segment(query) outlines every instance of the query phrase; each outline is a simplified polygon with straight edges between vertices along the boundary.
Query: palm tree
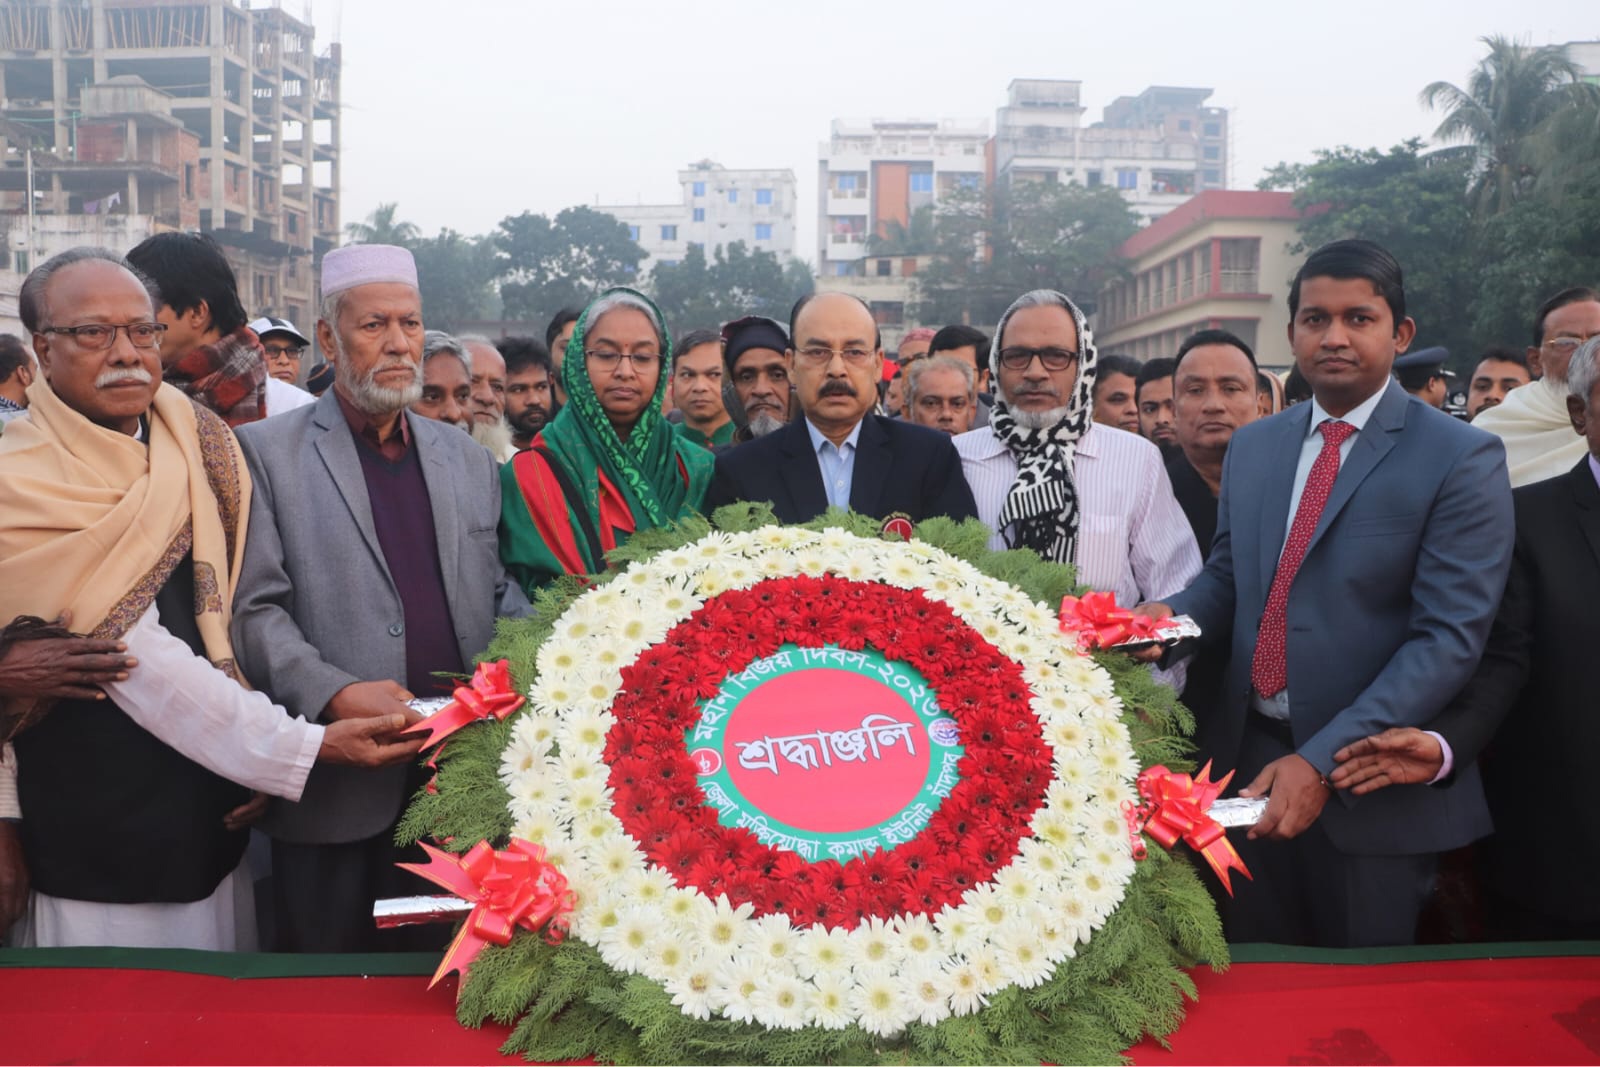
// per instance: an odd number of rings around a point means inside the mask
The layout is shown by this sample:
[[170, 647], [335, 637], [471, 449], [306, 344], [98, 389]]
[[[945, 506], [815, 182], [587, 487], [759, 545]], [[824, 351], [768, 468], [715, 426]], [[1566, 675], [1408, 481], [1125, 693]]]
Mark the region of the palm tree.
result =
[[409, 246], [421, 239], [421, 231], [413, 223], [396, 221], [397, 202], [380, 203], [364, 222], [348, 223], [345, 229], [347, 237], [355, 243]]
[[1582, 72], [1559, 46], [1532, 46], [1499, 35], [1482, 38], [1489, 51], [1473, 71], [1464, 89], [1445, 81], [1432, 82], [1420, 93], [1424, 105], [1446, 112], [1433, 136], [1440, 141], [1463, 141], [1468, 143], [1446, 152], [1468, 155], [1475, 159], [1476, 171], [1470, 193], [1479, 213], [1502, 213], [1537, 177], [1539, 162], [1554, 119], [1571, 109], [1593, 104], [1598, 89], [1582, 81]]

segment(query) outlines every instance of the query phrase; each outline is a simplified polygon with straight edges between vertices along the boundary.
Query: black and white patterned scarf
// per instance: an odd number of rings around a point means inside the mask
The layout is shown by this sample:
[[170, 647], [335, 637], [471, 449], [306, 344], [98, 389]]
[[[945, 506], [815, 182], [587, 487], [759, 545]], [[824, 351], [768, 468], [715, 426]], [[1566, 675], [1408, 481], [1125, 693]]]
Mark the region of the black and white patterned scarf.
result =
[[1007, 322], [1018, 309], [1033, 306], [1060, 306], [1070, 313], [1077, 328], [1079, 357], [1077, 378], [1063, 416], [1052, 425], [1035, 430], [1021, 426], [1002, 393], [997, 396], [989, 422], [994, 433], [1016, 459], [1020, 468], [996, 523], [1011, 548], [1030, 548], [1049, 561], [1073, 563], [1079, 523], [1079, 508], [1073, 470], [1076, 445], [1089, 426], [1093, 410], [1093, 387], [1096, 375], [1096, 349], [1084, 315], [1066, 295], [1052, 290], [1035, 290], [1016, 300], [1000, 319], [991, 348], [990, 367], [994, 382], [1000, 381], [999, 353]]

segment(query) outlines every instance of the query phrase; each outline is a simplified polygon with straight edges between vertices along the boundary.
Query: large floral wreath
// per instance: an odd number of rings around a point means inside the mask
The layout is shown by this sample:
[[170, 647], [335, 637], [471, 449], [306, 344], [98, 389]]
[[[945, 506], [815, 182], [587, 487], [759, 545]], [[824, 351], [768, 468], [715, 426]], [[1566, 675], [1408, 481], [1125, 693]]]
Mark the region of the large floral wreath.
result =
[[[1188, 863], [1157, 849], [1135, 864], [1126, 819], [1141, 767], [1182, 763], [1187, 713], [1141, 670], [1116, 655], [1091, 660], [1060, 634], [1053, 606], [1072, 590], [1071, 571], [1022, 552], [989, 553], [978, 524], [923, 523], [910, 543], [879, 536], [876, 523], [835, 513], [805, 527], [778, 526], [764, 507], [723, 509], [716, 532], [702, 522], [640, 535], [612, 556], [616, 569], [590, 587], [571, 580], [540, 596], [535, 618], [505, 625], [489, 656], [506, 656], [528, 709], [455, 735], [442, 751], [436, 785], [407, 812], [402, 837], [443, 839], [454, 850], [515, 839], [541, 844], [574, 893], [569, 937], [557, 945], [526, 931], [477, 955], [459, 996], [462, 1023], [518, 1022], [506, 1049], [544, 1060], [591, 1056], [614, 1062], [1108, 1062], [1141, 1037], [1171, 1032], [1193, 987], [1183, 968], [1227, 958], [1213, 906]], [[906, 716], [872, 715], [855, 727], [740, 742], [740, 765], [801, 774], [819, 763], [920, 756], [916, 799], [872, 815], [870, 828], [820, 838], [754, 812], [707, 740], [727, 726], [731, 699], [805, 664], [852, 672], [905, 698]]]

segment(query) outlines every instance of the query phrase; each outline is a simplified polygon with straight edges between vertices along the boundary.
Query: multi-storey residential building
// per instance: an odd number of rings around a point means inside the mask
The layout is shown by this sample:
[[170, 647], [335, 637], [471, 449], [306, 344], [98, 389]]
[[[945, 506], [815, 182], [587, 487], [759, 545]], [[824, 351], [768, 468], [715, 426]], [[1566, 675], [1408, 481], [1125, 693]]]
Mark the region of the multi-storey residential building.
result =
[[614, 216], [628, 225], [632, 238], [644, 248], [648, 256], [641, 264], [641, 274], [657, 263], [679, 263], [692, 245], [701, 245], [709, 259], [717, 248], [742, 240], [748, 249], [769, 251], [785, 262], [795, 253], [796, 180], [791, 169], [730, 169], [707, 159], [678, 172], [681, 195], [677, 204], [598, 206], [594, 209]]
[[1228, 117], [1226, 109], [1202, 106], [1212, 90], [1201, 88], [1151, 87], [1136, 96], [1122, 96], [1104, 109], [1102, 122], [1085, 125], [1080, 82], [1067, 80], [1018, 79], [1009, 84], [1007, 103], [997, 111], [994, 157], [997, 181], [1056, 181], [1116, 188], [1147, 221], [1157, 219], [1199, 192], [1226, 187], [1228, 172]]
[[[990, 177], [988, 123], [983, 120], [874, 120], [867, 121], [833, 120], [831, 139], [819, 146], [817, 275], [823, 279], [867, 275], [871, 235], [884, 238], [911, 230], [914, 212], [956, 189], [985, 187]], [[898, 252], [922, 253], [932, 249], [906, 248]]]
[[1592, 83], [1600, 83], [1600, 40], [1570, 42], [1563, 46], [1568, 57], [1580, 70], [1584, 79]]
[[339, 240], [339, 45], [315, 54], [313, 27], [276, 7], [256, 9], [228, 0], [10, 0], [0, 7], [0, 108], [6, 152], [0, 165], [0, 209], [8, 213], [10, 269], [21, 270], [70, 245], [93, 243], [124, 251], [151, 233], [166, 229], [197, 229], [211, 233], [228, 252], [248, 313], [285, 316], [305, 327], [314, 316], [319, 257]]
[[1242, 191], [1210, 191], [1199, 194], [1127, 240], [1119, 250], [1131, 273], [1102, 290], [1093, 323], [1098, 350], [1127, 354], [1142, 360], [1173, 355], [1183, 339], [1201, 328], [1223, 328], [1233, 332], [1255, 348], [1261, 366], [1280, 370], [1293, 363], [1286, 340], [1288, 286], [1300, 260], [1288, 250], [1298, 239], [1296, 227], [1301, 215], [1288, 192]]

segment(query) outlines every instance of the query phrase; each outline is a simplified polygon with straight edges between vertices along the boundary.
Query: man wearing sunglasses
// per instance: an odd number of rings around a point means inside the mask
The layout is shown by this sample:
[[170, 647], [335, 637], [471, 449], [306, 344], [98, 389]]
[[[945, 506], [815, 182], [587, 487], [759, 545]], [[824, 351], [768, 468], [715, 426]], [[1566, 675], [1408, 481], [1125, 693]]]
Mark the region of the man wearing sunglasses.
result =
[[703, 510], [708, 515], [721, 505], [742, 501], [768, 501], [784, 522], [806, 522], [834, 506], [879, 518], [897, 517], [915, 522], [941, 514], [960, 519], [977, 515], [950, 438], [938, 431], [873, 414], [884, 356], [876, 324], [868, 307], [856, 297], [840, 293], [821, 293], [802, 298], [791, 312], [789, 356], [801, 415], [781, 429], [720, 455]]

